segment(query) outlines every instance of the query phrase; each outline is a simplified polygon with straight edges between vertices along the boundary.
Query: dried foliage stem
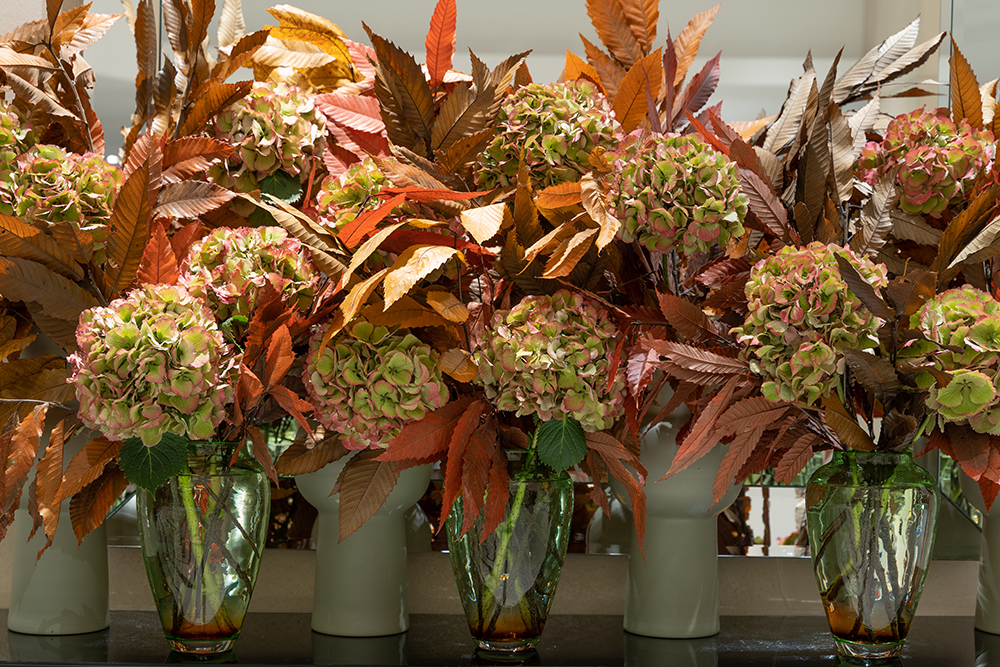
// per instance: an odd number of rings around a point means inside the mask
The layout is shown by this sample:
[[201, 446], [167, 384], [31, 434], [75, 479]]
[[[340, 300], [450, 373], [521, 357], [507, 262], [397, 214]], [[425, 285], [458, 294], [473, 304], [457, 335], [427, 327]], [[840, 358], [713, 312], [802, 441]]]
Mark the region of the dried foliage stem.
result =
[[42, 40], [42, 44], [50, 54], [53, 60], [58, 66], [59, 70], [65, 79], [69, 88], [73, 93], [80, 121], [81, 121], [85, 130], [85, 137], [87, 141], [90, 153], [95, 153], [95, 146], [93, 140], [91, 126], [88, 117], [78, 90], [72, 78], [66, 69], [63, 62], [57, 55], [53, 49], [50, 40]]

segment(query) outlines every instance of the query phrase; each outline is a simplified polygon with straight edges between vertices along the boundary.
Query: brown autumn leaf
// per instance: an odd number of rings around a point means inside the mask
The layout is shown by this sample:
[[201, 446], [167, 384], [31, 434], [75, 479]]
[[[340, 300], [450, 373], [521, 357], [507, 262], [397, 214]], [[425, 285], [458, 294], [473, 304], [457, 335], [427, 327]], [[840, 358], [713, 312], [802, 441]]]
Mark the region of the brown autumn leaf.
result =
[[804, 64], [804, 75], [792, 81], [789, 91], [780, 114], [773, 124], [768, 128], [762, 148], [776, 154], [783, 148], [793, 141], [798, 134], [808, 106], [811, 92], [816, 83], [816, 75], [810, 56]]
[[569, 276], [591, 247], [592, 239], [600, 230], [595, 227], [578, 233], [562, 242], [553, 253], [546, 265], [542, 277], [547, 279]]
[[536, 193], [535, 198], [535, 203], [538, 208], [550, 210], [575, 206], [582, 203], [581, 181], [573, 181], [571, 182], [559, 183], [548, 187]]
[[648, 53], [656, 40], [657, 24], [659, 17], [659, 0], [622, 0], [623, 11], [630, 28], [644, 53]]
[[451, 68], [456, 46], [456, 39], [457, 9], [455, 0], [439, 0], [436, 5], [432, 16], [429, 30], [425, 42], [426, 64], [431, 87], [436, 89], [443, 83], [445, 75]]
[[311, 473], [319, 470], [329, 463], [336, 461], [350, 454], [349, 450], [343, 445], [339, 434], [333, 434], [309, 447], [306, 438], [299, 438], [281, 454], [275, 464], [276, 471], [281, 476], [293, 476]]
[[406, 224], [406, 221], [395, 223], [380, 230], [359, 246], [354, 252], [351, 257], [351, 262], [341, 276], [339, 283], [339, 288], [342, 289], [347, 285], [357, 269], [362, 266], [377, 249], [387, 239], [397, 230]]
[[398, 474], [394, 472], [395, 464], [391, 462], [374, 460], [383, 450], [366, 449], [358, 452], [347, 463], [338, 478], [337, 484], [340, 495], [339, 509], [340, 541], [351, 535], [381, 507], [392, 490], [398, 478]]
[[412, 328], [417, 327], [448, 326], [448, 321], [432, 310], [421, 304], [411, 297], [406, 294], [386, 309], [380, 299], [376, 301], [361, 311], [361, 318], [376, 326]]
[[211, 182], [195, 180], [185, 180], [181, 182], [165, 184], [160, 191], [156, 207], [154, 211], [154, 217], [158, 218], [163, 217], [195, 219], [204, 214], [219, 208], [236, 197], [235, 193], [223, 187]]
[[584, 44], [587, 61], [600, 75], [600, 82], [608, 100], [613, 99], [617, 94], [618, 87], [625, 75], [627, 69], [606, 54], [599, 48], [590, 42], [581, 34], [580, 37]]
[[41, 264], [29, 260], [13, 257], [0, 257], [0, 294], [11, 301], [22, 301], [29, 304], [36, 303], [44, 313], [50, 317], [76, 323], [82, 311], [99, 305], [96, 299], [87, 291]]
[[478, 376], [479, 370], [471, 354], [465, 350], [458, 348], [451, 348], [443, 353], [438, 362], [440, 369], [445, 373], [460, 382], [471, 382]]
[[837, 434], [843, 444], [848, 448], [859, 451], [871, 451], [875, 450], [875, 444], [868, 433], [858, 424], [857, 420], [850, 416], [840, 399], [834, 395], [821, 398], [825, 409], [824, 416], [826, 422]]
[[232, 154], [234, 147], [224, 142], [208, 137], [184, 137], [164, 143], [162, 156], [163, 180], [174, 182], [185, 180], [206, 170], [217, 161], [225, 159]]
[[[35, 460], [49, 405], [44, 403], [35, 405], [29, 414], [15, 427], [11, 442], [12, 455], [4, 461], [7, 488], [21, 488], [26, 480], [27, 474]], [[5, 512], [9, 511], [10, 507], [4, 507]], [[8, 493], [8, 504], [11, 499]]]
[[98, 478], [75, 494], [70, 501], [70, 517], [73, 529], [80, 545], [85, 537], [103, 524], [108, 511], [126, 489], [128, 482], [116, 462], [112, 461]]
[[580, 181], [580, 188], [582, 204], [593, 221], [598, 225], [600, 232], [595, 242], [598, 250], [602, 250], [610, 244], [617, 235], [622, 222], [610, 212], [611, 205], [597, 180], [589, 172]]
[[91, 440], [70, 462], [63, 474], [63, 479], [55, 502], [59, 502], [71, 497], [98, 478], [103, 472], [108, 463], [117, 456], [121, 449], [121, 442], [112, 442], [102, 436]]
[[675, 88], [683, 82], [691, 65], [696, 57], [702, 39], [709, 26], [713, 23], [716, 14], [721, 6], [721, 3], [711, 8], [694, 16], [673, 41], [677, 64], [675, 77], [672, 84]]
[[221, 111], [234, 102], [245, 97], [252, 87], [253, 81], [244, 81], [233, 83], [225, 83], [218, 79], [213, 79], [201, 86], [196, 99], [184, 116], [183, 124], [179, 130], [179, 135], [193, 135], [200, 131], [208, 121]]
[[624, 132], [628, 133], [637, 128], [648, 113], [647, 90], [654, 100], [658, 97], [663, 76], [662, 55], [662, 47], [637, 61], [627, 72], [618, 89], [612, 104], [612, 108]]
[[470, 315], [470, 311], [466, 305], [460, 301], [450, 292], [434, 290], [427, 293], [426, 298], [428, 304], [438, 313], [443, 317], [451, 322], [460, 323], [467, 321]]
[[600, 76], [595, 68], [589, 63], [567, 49], [566, 54], [566, 60], [562, 76], [562, 79], [566, 81], [575, 81], [580, 79], [584, 79], [592, 82], [597, 85], [601, 92], [606, 94], [601, 83]]
[[950, 70], [950, 83], [952, 110], [952, 117], [956, 123], [963, 119], [968, 121], [973, 129], [983, 129], [982, 97], [979, 91], [979, 85], [973, 70], [952, 37], [952, 54], [949, 60]]
[[461, 263], [465, 263], [464, 256], [460, 251], [453, 247], [438, 245], [418, 245], [410, 248], [398, 256], [386, 275], [383, 284], [385, 307], [390, 306], [415, 286], [418, 282], [453, 258], [457, 258]]
[[105, 264], [105, 282], [101, 287], [106, 298], [113, 299], [133, 281], [141, 261], [149, 233], [150, 213], [150, 201], [148, 189], [150, 177], [150, 162], [148, 157], [142, 167], [129, 176], [120, 190], [114, 206], [108, 226], [109, 232], [106, 242], [106, 249], [108, 260]]
[[162, 221], [156, 227], [144, 251], [137, 274], [137, 281], [141, 284], [176, 284], [179, 277], [178, 262], [166, 233], [166, 225]]
[[0, 214], [0, 255], [8, 257], [17, 257], [40, 263], [61, 275], [78, 280], [83, 280], [85, 276], [82, 269], [75, 259], [61, 247], [59, 243], [42, 230], [24, 223], [18, 218]]
[[460, 220], [463, 226], [479, 244], [484, 244], [498, 233], [506, 220], [510, 221], [510, 215], [504, 202], [462, 211], [460, 215]]
[[368, 299], [384, 278], [390, 269], [387, 267], [366, 279], [355, 284], [339, 306], [344, 316], [344, 323], [350, 322], [358, 313], [368, 300]]
[[421, 154], [426, 154], [431, 139], [435, 113], [434, 98], [422, 70], [413, 57], [389, 41], [373, 32], [366, 24], [362, 23], [378, 56], [378, 72], [375, 83], [375, 91], [383, 107], [383, 119], [386, 119], [386, 106], [391, 103], [398, 111], [407, 131], [422, 139], [424, 144], [419, 150], [403, 135], [403, 143], [397, 141], [398, 132], [387, 119], [385, 124], [391, 141], [412, 149]]
[[622, 6], [621, 0], [586, 0], [586, 8], [592, 24], [599, 37], [614, 58], [627, 68], [643, 58], [644, 53], [631, 28]]
[[60, 508], [61, 503], [56, 501], [61, 483], [63, 471], [63, 451], [66, 438], [66, 422], [64, 420], [57, 423], [50, 432], [45, 452], [36, 467], [36, 498], [41, 526], [37, 524], [33, 527], [29, 540], [38, 528], [42, 526], [47, 542], [38, 553], [38, 558], [52, 544], [59, 520]]

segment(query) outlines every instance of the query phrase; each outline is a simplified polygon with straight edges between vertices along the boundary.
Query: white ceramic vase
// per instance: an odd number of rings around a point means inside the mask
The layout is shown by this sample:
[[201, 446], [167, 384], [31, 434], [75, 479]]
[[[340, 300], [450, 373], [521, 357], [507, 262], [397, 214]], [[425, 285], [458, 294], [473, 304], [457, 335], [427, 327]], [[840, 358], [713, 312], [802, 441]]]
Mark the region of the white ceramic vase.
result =
[[983, 499], [978, 484], [962, 472], [960, 476], [962, 490], [967, 499], [982, 512], [984, 521], [982, 533], [975, 619], [975, 628], [980, 631], [1000, 635], [1000, 503], [995, 502], [991, 510], [992, 516], [987, 516]]
[[375, 637], [405, 632], [408, 628], [406, 522], [406, 511], [421, 498], [431, 478], [432, 466], [425, 465], [403, 471], [382, 508], [352, 535], [339, 543], [339, 494], [331, 497], [330, 493], [348, 458], [346, 457], [314, 473], [295, 477], [302, 496], [319, 511], [312, 626], [313, 631], [325, 634], [352, 637]]
[[[713, 483], [725, 446], [719, 446], [690, 467], [666, 480], [658, 482], [669, 469], [678, 449], [675, 437], [692, 415], [683, 404], [663, 421], [650, 429], [642, 439], [640, 457], [648, 472], [646, 486], [647, 514], [644, 544], [645, 562], [633, 528], [625, 604], [624, 629], [630, 633], [659, 638], [694, 638], [711, 636], [719, 632], [719, 596], [717, 562], [718, 545], [717, 516], [735, 500], [741, 487], [735, 485], [719, 503], [713, 503]], [[624, 502], [627, 497], [623, 488], [616, 484], [615, 491]], [[669, 392], [665, 392], [661, 400], [669, 399]]]
[[[37, 554], [45, 544], [44, 530], [40, 527], [32, 539], [27, 541], [33, 522], [26, 509], [18, 509], [7, 537], [13, 548], [8, 628], [12, 631], [25, 634], [44, 635], [70, 635], [100, 631], [110, 626], [108, 563], [106, 533], [103, 525], [89, 534], [79, 546], [71, 524], [69, 509], [70, 502], [67, 498], [62, 504], [59, 522], [53, 543], [36, 563]], [[83, 430], [64, 444], [64, 466], [90, 441], [90, 432]], [[33, 470], [26, 483], [22, 497], [22, 506], [26, 503], [29, 485], [34, 475]], [[48, 429], [43, 433], [40, 452], [47, 443]]]

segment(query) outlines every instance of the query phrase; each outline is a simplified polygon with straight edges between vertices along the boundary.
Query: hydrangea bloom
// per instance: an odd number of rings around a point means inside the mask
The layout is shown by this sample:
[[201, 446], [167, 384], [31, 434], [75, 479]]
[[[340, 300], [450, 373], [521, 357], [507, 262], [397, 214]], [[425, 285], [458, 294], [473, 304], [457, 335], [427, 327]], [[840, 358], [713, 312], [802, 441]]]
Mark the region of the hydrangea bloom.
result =
[[76, 229], [88, 231], [94, 238], [94, 262], [104, 262], [104, 244], [107, 234], [107, 226], [118, 191], [123, 181], [122, 171], [94, 154], [79, 155], [67, 152], [58, 146], [37, 145], [19, 158], [17, 171], [12, 177], [15, 190], [15, 214], [30, 225], [47, 226], [58, 223], [69, 223]]
[[437, 363], [437, 353], [412, 335], [389, 334], [388, 329], [363, 322], [355, 325], [350, 334], [330, 343], [321, 353], [320, 348], [325, 329], [318, 330], [311, 339], [302, 379], [315, 406], [315, 417], [326, 427], [344, 436], [344, 444], [349, 448], [386, 447], [407, 422], [422, 419], [427, 413], [447, 404], [449, 395]]
[[570, 416], [577, 420], [590, 432], [608, 429], [623, 411], [625, 387], [624, 371], [619, 367], [609, 390], [611, 359], [615, 344], [616, 326], [602, 307], [573, 292], [562, 290], [552, 295], [524, 297], [511, 311], [497, 311], [475, 354], [479, 370], [479, 381], [484, 385], [487, 397], [501, 410], [515, 411], [518, 416], [535, 414], [543, 421]]
[[929, 387], [927, 409], [937, 414], [938, 425], [942, 427], [948, 422], [971, 425], [978, 432], [1000, 435], [1000, 303], [987, 293], [966, 286], [942, 292], [927, 302], [912, 318], [911, 326], [920, 330], [928, 340], [919, 342], [907, 351], [909, 357], [916, 353], [929, 356], [931, 365], [939, 370], [950, 372], [953, 377], [947, 387], [940, 387], [929, 373], [918, 375], [918, 383]]
[[940, 108], [930, 112], [919, 109], [897, 117], [890, 122], [881, 144], [870, 141], [862, 152], [858, 165], [862, 178], [873, 184], [886, 173], [894, 172], [896, 182], [900, 189], [900, 209], [912, 214], [926, 214], [939, 217], [950, 204], [963, 198], [978, 179], [990, 170], [995, 151], [994, 140], [991, 131], [974, 131], [964, 119], [957, 124], [951, 120], [947, 109]]
[[249, 317], [256, 306], [260, 290], [269, 282], [285, 301], [303, 309], [310, 304], [319, 280], [307, 251], [297, 239], [290, 237], [284, 229], [276, 227], [254, 228], [219, 228], [193, 245], [183, 266], [180, 281], [191, 293], [205, 299], [221, 322], [235, 316]]
[[[362, 211], [375, 209], [385, 201], [376, 196], [382, 190], [392, 185], [376, 164], [368, 157], [360, 162], [352, 165], [340, 176], [328, 176], [323, 182], [317, 197], [317, 207], [320, 214], [319, 221], [332, 229], [338, 230], [358, 216]], [[391, 215], [414, 214], [416, 209], [408, 203], [395, 208]]]
[[216, 136], [235, 146], [236, 150], [230, 158], [208, 170], [210, 179], [241, 192], [249, 192], [259, 189], [261, 180], [281, 170], [292, 176], [307, 178], [311, 169], [307, 165], [308, 157], [321, 157], [325, 130], [325, 120], [310, 98], [295, 86], [267, 81], [255, 83], [247, 97], [236, 102], [219, 114], [215, 122]]
[[836, 257], [841, 256], [848, 260], [865, 280], [877, 290], [888, 284], [886, 266], [855, 256], [848, 248], [814, 242], [803, 248], [786, 246], [775, 255], [760, 261], [753, 267], [745, 289], [749, 312], [743, 326], [734, 329], [739, 341], [745, 344], [745, 354], [752, 370], [767, 379], [762, 386], [763, 395], [770, 400], [801, 401], [811, 404], [835, 388], [844, 370], [843, 348], [870, 349], [878, 346], [877, 329], [880, 322], [862, 304], [841, 277]]
[[36, 139], [32, 130], [23, 120], [15, 108], [8, 106], [0, 98], [0, 212], [12, 216], [16, 202], [14, 177], [18, 170], [18, 157], [36, 144]]
[[79, 351], [68, 358], [73, 369], [72, 379], [80, 405], [79, 416], [88, 427], [98, 429], [111, 439], [122, 440], [138, 436], [147, 447], [157, 444], [166, 432], [198, 440], [210, 439], [224, 416], [225, 405], [234, 399], [229, 372], [237, 362], [225, 343], [214, 318], [203, 302], [180, 286], [157, 285], [141, 287], [105, 307], [92, 308], [82, 313], [76, 333]]
[[591, 83], [584, 81], [544, 84], [532, 83], [521, 88], [507, 99], [500, 110], [496, 135], [480, 158], [477, 184], [484, 190], [515, 184], [522, 149], [532, 185], [539, 189], [560, 183], [577, 181], [591, 169], [587, 158], [595, 147], [612, 148], [618, 141], [620, 129], [603, 94]]
[[697, 251], [707, 251], [713, 243], [724, 246], [729, 239], [739, 237], [745, 232], [742, 223], [747, 212], [748, 198], [740, 191], [736, 165], [726, 156], [713, 150], [695, 135], [668, 136], [637, 131], [628, 136], [617, 151], [614, 162], [614, 183], [611, 200], [623, 225], [621, 235], [625, 242], [638, 240], [651, 251], [664, 252], [676, 248], [689, 255]]

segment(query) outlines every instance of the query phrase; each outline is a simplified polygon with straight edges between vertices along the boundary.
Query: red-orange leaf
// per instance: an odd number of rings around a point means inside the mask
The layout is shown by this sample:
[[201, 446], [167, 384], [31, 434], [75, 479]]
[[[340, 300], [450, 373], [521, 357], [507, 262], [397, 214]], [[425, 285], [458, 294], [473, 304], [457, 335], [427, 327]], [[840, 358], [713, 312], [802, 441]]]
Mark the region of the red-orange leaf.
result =
[[191, 245], [202, 236], [202, 226], [200, 221], [196, 220], [186, 225], [176, 232], [170, 239], [171, 246], [178, 263], [182, 263], [187, 257]]
[[456, 423], [449, 446], [446, 466], [442, 507], [442, 512], [445, 516], [451, 509], [453, 502], [459, 495], [462, 483], [466, 451], [472, 434], [480, 426], [480, 418], [487, 408], [486, 402], [480, 399], [472, 402]]
[[98, 478], [84, 488], [70, 500], [70, 517], [73, 529], [80, 545], [88, 534], [103, 524], [108, 511], [115, 502], [128, 486], [128, 482], [116, 462], [112, 461]]
[[380, 451], [367, 449], [360, 451], [347, 462], [337, 481], [340, 495], [339, 511], [340, 541], [352, 534], [382, 506], [397, 481], [398, 474], [393, 471], [395, 465], [391, 462], [383, 462], [375, 460]]
[[249, 426], [247, 431], [252, 443], [254, 457], [260, 462], [266, 473], [276, 487], [279, 485], [279, 480], [264, 437], [259, 428], [255, 426]]
[[312, 429], [306, 416], [313, 413], [314, 407], [312, 404], [302, 399], [288, 388], [282, 385], [272, 387], [269, 391], [269, 394], [289, 415], [293, 417], [302, 429], [312, 437]]
[[794, 478], [802, 470], [813, 455], [813, 446], [821, 441], [820, 437], [813, 433], [807, 433], [796, 440], [791, 447], [782, 457], [776, 467], [776, 480], [782, 483], [790, 484]]
[[497, 448], [497, 434], [496, 425], [491, 417], [489, 418], [473, 432], [467, 447], [462, 468], [462, 498], [463, 524], [460, 535], [467, 533], [472, 527], [483, 507], [494, 453]]
[[456, 36], [457, 10], [455, 0], [439, 0], [432, 16], [429, 31], [425, 40], [426, 60], [430, 86], [435, 89], [442, 84], [445, 75], [451, 67], [456, 45]]
[[485, 501], [483, 526], [480, 537], [480, 544], [484, 541], [493, 533], [503, 520], [506, 514], [510, 493], [510, 479], [507, 467], [507, 458], [502, 448], [496, 447], [493, 451], [487, 496]]
[[106, 248], [108, 260], [105, 264], [105, 284], [102, 289], [106, 298], [113, 298], [134, 280], [142, 258], [149, 233], [150, 211], [150, 199], [148, 189], [150, 177], [150, 166], [148, 158], [142, 166], [128, 177], [118, 194], [108, 226], [110, 231], [106, 243]]
[[314, 104], [329, 119], [348, 128], [371, 134], [385, 134], [385, 125], [381, 118], [379, 106], [377, 99], [360, 95], [351, 95], [336, 93], [327, 93], [313, 98]]
[[340, 230], [338, 237], [348, 249], [357, 246], [369, 234], [376, 229], [377, 225], [397, 206], [403, 203], [406, 198], [404, 194], [394, 196], [377, 208], [359, 215]]
[[643, 545], [646, 516], [646, 500], [643, 488], [645, 484], [647, 472], [639, 460], [623, 445], [613, 437], [604, 432], [586, 433], [587, 446], [589, 450], [597, 453], [604, 462], [611, 474], [626, 486], [631, 501], [637, 539], [641, 552]]
[[713, 486], [713, 496], [716, 501], [721, 500], [726, 494], [734, 483], [741, 483], [742, 479], [737, 479], [737, 474], [753, 453], [760, 441], [764, 431], [764, 428], [753, 428], [738, 434], [727, 447], [717, 472]]
[[137, 275], [138, 282], [148, 284], [175, 284], [179, 277], [178, 262], [166, 233], [165, 223], [161, 223], [156, 226], [144, 251]]
[[[38, 558], [52, 544], [59, 520], [61, 502], [57, 501], [63, 470], [63, 451], [65, 439], [65, 421], [61, 421], [55, 425], [50, 433], [44, 455], [37, 465], [36, 470], [36, 497], [39, 515], [44, 528], [46, 543], [38, 554]], [[32, 528], [32, 536], [38, 526]]]
[[121, 442], [112, 442], [102, 436], [92, 440], [71, 460], [64, 473], [56, 503], [72, 496], [99, 477], [103, 472], [106, 466], [121, 450]]
[[178, 183], [167, 183], [161, 190], [155, 211], [155, 217], [196, 218], [204, 214], [215, 210], [236, 197], [234, 192], [216, 184], [205, 181], [186, 180]]
[[752, 429], [763, 429], [778, 421], [784, 417], [790, 408], [784, 403], [775, 403], [761, 396], [753, 397], [745, 398], [735, 403], [720, 416], [715, 425], [717, 435], [721, 437], [732, 435]]
[[295, 356], [292, 347], [291, 337], [287, 325], [281, 325], [271, 337], [266, 356], [266, 362], [264, 378], [264, 383], [268, 392], [281, 382], [290, 369]]
[[623, 10], [621, 0], [586, 0], [587, 11], [596, 32], [611, 54], [626, 67], [630, 67], [644, 56], [642, 48], [635, 36]]
[[657, 293], [660, 307], [665, 319], [681, 334], [686, 338], [694, 341], [706, 338], [718, 338], [720, 334], [711, 319], [696, 305], [687, 300], [668, 293]]
[[687, 437], [682, 442], [668, 472], [660, 479], [666, 479], [690, 466], [710, 451], [719, 441], [719, 437], [714, 428], [719, 417], [729, 405], [739, 378], [735, 376], [730, 379], [714, 397], [709, 404], [694, 423]]
[[663, 76], [662, 47], [635, 63], [627, 72], [618, 89], [612, 104], [615, 115], [622, 127], [623, 132], [630, 132], [638, 127], [648, 112], [647, 89], [654, 100], [658, 97]]
[[275, 468], [278, 474], [284, 476], [292, 476], [316, 472], [326, 465], [351, 453], [342, 443], [339, 434], [334, 434], [317, 443], [311, 448], [307, 447], [305, 438], [297, 440], [281, 454], [275, 464]]
[[378, 458], [379, 461], [401, 461], [413, 459], [424, 459], [444, 453], [448, 448], [456, 424], [472, 403], [472, 398], [463, 397], [448, 403], [444, 406], [427, 414], [423, 419], [407, 423]]

